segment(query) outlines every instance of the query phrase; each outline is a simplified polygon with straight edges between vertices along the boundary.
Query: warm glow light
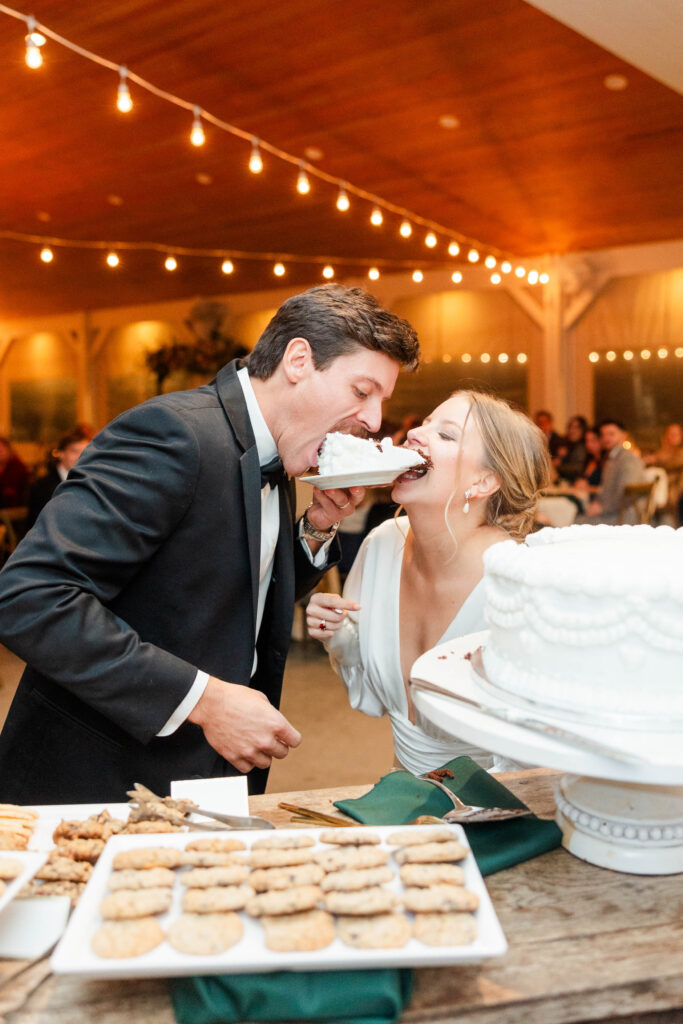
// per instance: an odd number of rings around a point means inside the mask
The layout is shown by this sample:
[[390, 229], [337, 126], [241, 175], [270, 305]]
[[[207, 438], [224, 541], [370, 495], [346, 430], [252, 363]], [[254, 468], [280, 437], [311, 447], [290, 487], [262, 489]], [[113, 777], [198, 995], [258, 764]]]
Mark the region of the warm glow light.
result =
[[660, 359], [663, 359], [668, 357], [668, 350], [665, 348], [659, 348], [657, 354]]
[[171, 255], [166, 257], [164, 262], [164, 266], [167, 271], [172, 272], [176, 270], [178, 265], [175, 257]]
[[647, 360], [651, 357], [651, 353], [649, 349], [643, 349], [640, 354], [642, 359]]
[[503, 274], [509, 274], [512, 270], [512, 264], [508, 261], [504, 261], [501, 265], [501, 270]]
[[45, 263], [51, 263], [54, 257], [52, 250], [46, 246], [41, 249], [40, 255], [40, 259]]
[[612, 350], [608, 350], [610, 351], [607, 351], [605, 356], [608, 361], [612, 362], [616, 360], [616, 352]]
[[402, 237], [407, 238], [411, 236], [412, 232], [412, 226], [408, 220], [403, 220], [400, 226], [399, 232]]
[[531, 285], [534, 285], [538, 283], [539, 279], [539, 273], [535, 270], [530, 270], [527, 276], [528, 283]]
[[497, 285], [501, 283], [502, 279], [501, 275], [496, 272], [491, 275], [490, 280], [492, 284]]
[[527, 361], [528, 356], [524, 353], [519, 353], [517, 356], [517, 362], [520, 364], [525, 364]]
[[373, 267], [368, 270], [368, 277], [372, 280], [376, 280], [380, 278], [380, 273], [379, 268]]
[[273, 266], [273, 272], [276, 276], [280, 277], [284, 276], [285, 272], [285, 268], [282, 263], [278, 262]]
[[423, 281], [423, 273], [419, 270], [415, 270], [412, 275], [412, 279], [415, 283], [419, 283]]
[[627, 450], [629, 450], [632, 448], [632, 444], [629, 440], [625, 440], [623, 443], [623, 448]]
[[36, 30], [36, 22], [34, 16], [30, 16], [26, 18], [27, 23], [28, 33], [25, 38], [26, 47], [25, 60], [28, 67], [32, 69], [36, 69], [42, 66], [43, 61], [40, 49], [46, 43], [46, 39], [44, 35]]
[[589, 359], [592, 363], [596, 363], [598, 362], [600, 357], [598, 353], [594, 351], [589, 354]]
[[118, 110], [123, 113], [127, 113], [131, 111], [133, 107], [133, 102], [127, 82], [127, 70], [124, 65], [119, 68], [120, 79], [118, 87], [116, 105]]
[[481, 354], [480, 358], [482, 363], [489, 363], [491, 358], [490, 354], [485, 352]]
[[191, 144], [200, 148], [205, 142], [205, 135], [201, 121], [201, 111], [199, 107], [195, 105], [193, 112], [193, 122], [190, 137]]
[[460, 271], [456, 271], [451, 275], [451, 279], [453, 283], [457, 284], [462, 282], [463, 276]]
[[229, 274], [233, 273], [234, 269], [234, 265], [231, 260], [225, 259], [221, 265], [221, 270], [223, 274]]
[[509, 356], [505, 353], [500, 353], [498, 356], [498, 361], [502, 364], [504, 364], [508, 362], [509, 358]]
[[382, 212], [379, 207], [375, 206], [372, 211], [370, 218], [370, 222], [375, 226], [380, 226], [383, 222], [383, 216]]
[[300, 195], [307, 195], [310, 191], [310, 182], [307, 174], [302, 164], [300, 167], [297, 179], [297, 190]]
[[496, 265], [497, 261], [496, 258], [490, 255], [485, 258], [485, 266], [489, 269], [493, 269]]
[[683, 347], [677, 347], [675, 350], [675, 356], [679, 358], [683, 358]]
[[445, 363], [450, 363], [452, 359], [452, 357], [450, 353], [445, 353], [442, 357], [442, 361]]
[[544, 285], [549, 283], [550, 279], [550, 275], [546, 272], [544, 272], [540, 274], [539, 278], [539, 282]]
[[460, 252], [460, 247], [458, 243], [452, 240], [448, 247], [448, 254], [451, 256], [457, 256]]
[[463, 353], [461, 358], [463, 363], [470, 363], [472, 359], [472, 358], [471, 354], [467, 353]]
[[626, 361], [630, 361], [634, 358], [634, 354], [633, 351], [629, 350], [624, 350], [623, 355], [624, 360]]
[[515, 274], [518, 278], [522, 278], [526, 276], [526, 272], [524, 267], [520, 266], [518, 266], [515, 270]]
[[437, 244], [438, 238], [433, 232], [429, 232], [425, 238], [425, 245], [430, 248], [434, 248]]
[[350, 207], [350, 201], [347, 193], [344, 187], [340, 186], [336, 203], [337, 209], [342, 212], [348, 211]]
[[322, 271], [322, 276], [327, 279], [330, 279], [334, 277], [334, 268], [330, 265], [326, 265]]
[[467, 257], [470, 262], [475, 263], [479, 261], [480, 255], [476, 249], [473, 248], [468, 251], [468, 257]]
[[260, 174], [263, 169], [263, 162], [260, 151], [259, 141], [255, 136], [252, 140], [252, 145], [248, 167], [251, 173], [256, 174]]
[[114, 251], [109, 252], [106, 258], [106, 262], [109, 267], [114, 268], [118, 266], [120, 262], [118, 255]]

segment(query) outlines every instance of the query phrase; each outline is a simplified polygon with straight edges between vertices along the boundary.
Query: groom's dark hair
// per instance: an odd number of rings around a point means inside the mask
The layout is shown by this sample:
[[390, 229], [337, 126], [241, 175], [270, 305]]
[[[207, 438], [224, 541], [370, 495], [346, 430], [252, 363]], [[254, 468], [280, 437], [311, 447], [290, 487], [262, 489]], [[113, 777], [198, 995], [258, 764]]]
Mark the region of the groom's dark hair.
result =
[[416, 332], [409, 322], [385, 310], [371, 294], [360, 288], [349, 288], [338, 285], [322, 285], [310, 289], [286, 300], [270, 321], [247, 359], [250, 376], [263, 379], [271, 377], [280, 363], [288, 343], [295, 337], [305, 338], [310, 344], [315, 368], [322, 371], [334, 360], [359, 348], [366, 348], [383, 353], [409, 370], [415, 369], [421, 356]]

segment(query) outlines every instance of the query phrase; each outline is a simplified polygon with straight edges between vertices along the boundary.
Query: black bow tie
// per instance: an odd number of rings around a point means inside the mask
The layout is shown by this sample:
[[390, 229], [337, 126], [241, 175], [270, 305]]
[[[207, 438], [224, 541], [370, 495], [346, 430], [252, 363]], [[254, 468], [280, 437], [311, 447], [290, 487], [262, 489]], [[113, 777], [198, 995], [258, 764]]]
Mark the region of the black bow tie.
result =
[[268, 463], [260, 467], [261, 475], [261, 489], [269, 484], [271, 488], [278, 486], [280, 482], [284, 480], [285, 476], [282, 461], [278, 455]]

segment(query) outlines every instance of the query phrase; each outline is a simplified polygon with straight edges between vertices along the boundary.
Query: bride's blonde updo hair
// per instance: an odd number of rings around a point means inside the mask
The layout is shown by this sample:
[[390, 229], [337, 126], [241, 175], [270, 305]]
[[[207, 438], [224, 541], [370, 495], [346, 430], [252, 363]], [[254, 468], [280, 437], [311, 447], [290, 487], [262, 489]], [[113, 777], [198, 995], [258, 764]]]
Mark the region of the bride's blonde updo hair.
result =
[[500, 488], [488, 498], [485, 508], [485, 524], [503, 527], [514, 539], [522, 540], [532, 528], [541, 491], [551, 480], [551, 465], [545, 435], [523, 412], [514, 409], [504, 400], [485, 393], [461, 389], [453, 394], [467, 399], [470, 403], [469, 415], [473, 418], [482, 440], [484, 453], [484, 467], [494, 472], [500, 482]]

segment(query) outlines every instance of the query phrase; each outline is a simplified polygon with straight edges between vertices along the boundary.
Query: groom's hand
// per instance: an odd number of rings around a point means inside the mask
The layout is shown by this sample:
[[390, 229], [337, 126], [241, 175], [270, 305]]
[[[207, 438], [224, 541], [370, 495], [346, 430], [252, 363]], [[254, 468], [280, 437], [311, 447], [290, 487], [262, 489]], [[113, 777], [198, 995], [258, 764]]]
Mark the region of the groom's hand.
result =
[[210, 677], [203, 694], [188, 719], [201, 727], [208, 743], [241, 773], [249, 772], [253, 767], [268, 768], [273, 757], [282, 759], [301, 742], [301, 735], [268, 700], [263, 693], [245, 686], [225, 682], [215, 677]]

